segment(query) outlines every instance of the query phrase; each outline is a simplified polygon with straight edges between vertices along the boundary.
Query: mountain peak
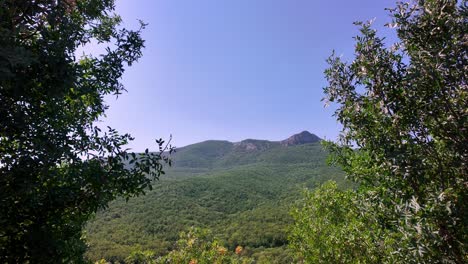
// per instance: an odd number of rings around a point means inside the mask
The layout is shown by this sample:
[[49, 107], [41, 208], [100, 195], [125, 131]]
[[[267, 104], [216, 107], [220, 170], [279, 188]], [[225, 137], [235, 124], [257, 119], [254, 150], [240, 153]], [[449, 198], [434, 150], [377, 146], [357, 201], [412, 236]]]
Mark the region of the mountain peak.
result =
[[279, 143], [284, 146], [290, 146], [303, 144], [319, 142], [321, 139], [317, 136], [307, 131], [303, 131], [301, 132], [293, 135], [287, 139], [284, 140]]

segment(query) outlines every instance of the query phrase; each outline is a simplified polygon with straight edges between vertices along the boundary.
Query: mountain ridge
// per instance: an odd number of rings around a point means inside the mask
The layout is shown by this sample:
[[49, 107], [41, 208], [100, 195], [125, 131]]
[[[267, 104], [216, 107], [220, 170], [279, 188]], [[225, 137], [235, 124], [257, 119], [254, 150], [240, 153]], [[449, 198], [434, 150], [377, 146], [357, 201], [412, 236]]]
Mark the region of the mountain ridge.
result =
[[185, 146], [178, 149], [172, 157], [174, 163], [176, 167], [201, 167], [208, 168], [223, 167], [229, 165], [243, 165], [258, 162], [262, 160], [269, 160], [265, 156], [270, 152], [287, 153], [287, 148], [308, 144], [314, 144], [322, 141], [319, 137], [307, 131], [292, 135], [286, 139], [278, 141], [274, 141], [255, 139], [247, 139], [237, 142], [231, 142], [224, 140], [209, 140]]
[[249, 138], [239, 141], [231, 141], [219, 139], [210, 139], [180, 147], [180, 149], [188, 147], [194, 145], [202, 143], [213, 142], [219, 142], [230, 143], [236, 145], [238, 145], [244, 142], [262, 142], [279, 143], [283, 145], [286, 145], [286, 142], [294, 140], [294, 144], [290, 144], [286, 146], [295, 145], [311, 143], [314, 143], [322, 140], [321, 138], [314, 134], [306, 130], [302, 131], [302, 132], [294, 134], [287, 138], [282, 140], [275, 140], [257, 139]]

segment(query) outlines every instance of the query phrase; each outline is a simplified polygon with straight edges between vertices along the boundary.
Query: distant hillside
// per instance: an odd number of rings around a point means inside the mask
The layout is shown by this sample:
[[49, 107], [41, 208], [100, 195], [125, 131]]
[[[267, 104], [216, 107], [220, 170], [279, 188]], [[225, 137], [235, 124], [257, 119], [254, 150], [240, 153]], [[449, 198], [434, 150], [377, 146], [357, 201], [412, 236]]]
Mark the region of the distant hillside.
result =
[[230, 167], [260, 162], [277, 163], [288, 162], [307, 162], [308, 158], [302, 153], [291, 158], [287, 157], [294, 154], [294, 148], [287, 148], [289, 147], [319, 142], [321, 139], [315, 135], [304, 131], [281, 141], [273, 141], [249, 139], [234, 143], [225, 141], [210, 140], [180, 148], [173, 156], [174, 167], [179, 168], [217, 168]]
[[167, 176], [154, 184], [154, 190], [141, 197], [132, 199], [127, 203], [121, 200], [112, 203], [108, 209], [97, 214], [96, 218], [87, 228], [90, 247], [87, 256], [93, 260], [103, 258], [117, 261], [122, 260], [132, 251], [139, 248], [153, 250], [158, 254], [162, 254], [173, 248], [179, 232], [193, 226], [208, 228], [221, 238], [227, 247], [233, 249], [238, 245], [243, 245], [249, 253], [257, 259], [264, 258], [281, 263], [288, 255], [285, 247], [287, 243], [286, 229], [291, 220], [288, 212], [291, 205], [304, 187], [312, 188], [329, 179], [333, 179], [346, 186], [341, 171], [325, 165], [326, 154], [322, 149], [318, 137], [308, 132], [303, 132], [278, 142], [248, 139], [235, 143], [211, 140], [180, 148], [173, 157], [175, 166], [167, 171]]

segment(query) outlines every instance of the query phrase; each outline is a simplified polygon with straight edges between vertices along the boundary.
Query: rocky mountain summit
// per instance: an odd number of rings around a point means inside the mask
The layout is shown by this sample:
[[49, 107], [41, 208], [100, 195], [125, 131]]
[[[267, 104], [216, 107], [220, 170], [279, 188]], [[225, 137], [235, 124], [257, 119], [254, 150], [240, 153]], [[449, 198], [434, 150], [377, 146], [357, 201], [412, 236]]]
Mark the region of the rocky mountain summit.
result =
[[317, 136], [307, 131], [302, 131], [301, 133], [295, 134], [288, 138], [284, 140], [280, 141], [271, 141], [263, 140], [247, 139], [240, 142], [234, 143], [234, 150], [241, 150], [249, 152], [252, 151], [256, 151], [268, 149], [272, 147], [278, 146], [280, 145], [285, 147], [305, 144], [319, 142], [321, 139]]
[[294, 135], [282, 141], [280, 141], [281, 145], [286, 146], [291, 146], [304, 144], [313, 143], [321, 141], [321, 139], [317, 136], [307, 131], [301, 131], [303, 132]]

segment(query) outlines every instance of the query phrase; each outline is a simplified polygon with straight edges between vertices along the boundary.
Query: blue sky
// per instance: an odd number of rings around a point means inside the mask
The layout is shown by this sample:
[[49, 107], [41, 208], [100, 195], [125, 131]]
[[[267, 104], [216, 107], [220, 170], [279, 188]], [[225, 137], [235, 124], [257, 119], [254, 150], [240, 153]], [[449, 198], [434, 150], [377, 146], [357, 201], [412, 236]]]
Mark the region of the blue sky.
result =
[[110, 108], [101, 123], [132, 134], [137, 139], [129, 145], [135, 151], [155, 148], [154, 139], [173, 135], [173, 144], [178, 147], [210, 139], [237, 141], [248, 138], [280, 140], [303, 130], [308, 130], [323, 138], [336, 139], [340, 127], [332, 116], [333, 108], [325, 108], [320, 100], [323, 96], [322, 89], [326, 84], [323, 73], [327, 66], [325, 60], [333, 50], [349, 59], [353, 56], [354, 41], [352, 37], [358, 34], [358, 29], [351, 23], [376, 18], [375, 25], [382, 36], [394, 36], [393, 31], [382, 26], [391, 20], [384, 8], [395, 6], [394, 1], [384, 0], [341, 1], [301, 0], [117, 0], [116, 10], [123, 18], [125, 27], [136, 28], [138, 18], [149, 24], [143, 33], [146, 47], [142, 59], [124, 73], [123, 82], [129, 92], [116, 99], [112, 97], [105, 98]]

